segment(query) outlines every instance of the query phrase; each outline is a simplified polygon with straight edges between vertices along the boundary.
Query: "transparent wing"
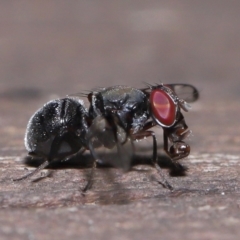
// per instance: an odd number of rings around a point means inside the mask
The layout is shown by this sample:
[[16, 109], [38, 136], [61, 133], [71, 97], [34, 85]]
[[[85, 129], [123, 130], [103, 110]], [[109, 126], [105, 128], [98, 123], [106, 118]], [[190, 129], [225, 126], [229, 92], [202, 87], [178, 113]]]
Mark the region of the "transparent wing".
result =
[[196, 101], [199, 97], [199, 93], [197, 89], [192, 85], [188, 84], [163, 84], [166, 86], [172, 89], [180, 99], [182, 99], [189, 103], [192, 102]]
[[133, 145], [132, 141], [124, 129], [122, 128], [114, 121], [109, 122], [107, 119], [100, 115], [95, 118], [92, 123], [89, 129], [87, 136], [87, 140], [90, 152], [95, 159], [100, 163], [105, 164], [109, 164], [115, 167], [119, 167], [127, 171], [130, 168], [133, 155]]

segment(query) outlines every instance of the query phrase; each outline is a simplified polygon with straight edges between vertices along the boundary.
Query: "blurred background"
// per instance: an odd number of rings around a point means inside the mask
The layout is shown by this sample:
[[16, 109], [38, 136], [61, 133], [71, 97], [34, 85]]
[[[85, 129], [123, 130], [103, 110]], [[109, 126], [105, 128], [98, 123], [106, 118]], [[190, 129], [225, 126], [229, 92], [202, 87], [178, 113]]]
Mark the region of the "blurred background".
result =
[[117, 85], [122, 84], [142, 88], [145, 82], [152, 83], [187, 83], [195, 85], [199, 89], [201, 97], [198, 102], [193, 105], [193, 110], [186, 115], [187, 122], [194, 134], [191, 140], [193, 152], [219, 152], [226, 153], [239, 152], [238, 147], [240, 143], [238, 121], [239, 116], [240, 66], [240, 1], [210, 0], [193, 1], [187, 0], [177, 1], [151, 0], [147, 1], [143, 0], [122, 1], [110, 0], [73, 1], [55, 0], [14, 0], [10, 1], [0, 0], [0, 135], [0, 148], [3, 154], [24, 149], [23, 138], [27, 122], [31, 115], [46, 102], [52, 99], [74, 93], [93, 89], [97, 87]]

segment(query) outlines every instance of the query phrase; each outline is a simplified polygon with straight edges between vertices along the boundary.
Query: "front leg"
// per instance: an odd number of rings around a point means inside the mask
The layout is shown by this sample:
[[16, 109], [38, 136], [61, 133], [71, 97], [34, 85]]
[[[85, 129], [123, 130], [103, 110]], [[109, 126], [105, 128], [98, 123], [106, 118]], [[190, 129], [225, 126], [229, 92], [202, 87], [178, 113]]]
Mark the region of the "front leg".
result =
[[[190, 152], [190, 146], [186, 143], [183, 140], [188, 137], [191, 133], [191, 132], [188, 128], [182, 115], [183, 114], [181, 114], [179, 119], [176, 124], [169, 128], [163, 128], [164, 134], [163, 138], [164, 142], [164, 149], [165, 151], [169, 156], [172, 160], [178, 160], [188, 156]], [[172, 144], [169, 149], [169, 142], [173, 143]]]
[[165, 151], [171, 159], [175, 161], [186, 157], [189, 155], [190, 151], [190, 146], [186, 143], [182, 141], [177, 141], [173, 142], [169, 149], [169, 141], [168, 137], [166, 133], [164, 133], [164, 149]]

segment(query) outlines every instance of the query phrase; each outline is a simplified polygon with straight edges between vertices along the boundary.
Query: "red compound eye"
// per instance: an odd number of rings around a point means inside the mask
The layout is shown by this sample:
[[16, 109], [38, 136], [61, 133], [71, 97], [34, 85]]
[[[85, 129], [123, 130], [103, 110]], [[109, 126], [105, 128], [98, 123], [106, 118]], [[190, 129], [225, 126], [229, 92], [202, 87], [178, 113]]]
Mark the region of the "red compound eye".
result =
[[153, 90], [150, 95], [150, 101], [152, 112], [155, 118], [160, 125], [169, 126], [173, 125], [175, 121], [176, 115], [176, 107], [173, 101], [169, 95], [164, 91], [159, 89], [155, 89], [157, 90]]

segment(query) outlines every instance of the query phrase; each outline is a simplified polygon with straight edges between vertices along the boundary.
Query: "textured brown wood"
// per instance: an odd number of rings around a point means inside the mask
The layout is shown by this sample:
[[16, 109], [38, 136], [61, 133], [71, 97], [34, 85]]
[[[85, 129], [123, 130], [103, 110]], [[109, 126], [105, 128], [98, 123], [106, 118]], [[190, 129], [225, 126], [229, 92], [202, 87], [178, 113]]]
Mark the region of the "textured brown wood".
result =
[[[240, 2], [219, 0], [187, 1], [133, 1], [129, 2], [108, 0], [102, 1], [30, 1], [0, 1], [0, 24], [1, 28], [0, 49], [0, 136], [0, 239], [168, 239], [240, 239], [240, 176], [240, 149], [239, 111], [240, 47], [239, 11]], [[198, 102], [194, 104], [191, 112], [185, 114], [187, 123], [194, 132], [189, 141], [192, 151], [189, 157], [180, 162], [189, 168], [185, 176], [170, 176], [168, 167], [163, 169], [167, 179], [174, 187], [173, 192], [163, 188], [156, 180], [161, 180], [156, 174], [156, 170], [148, 165], [135, 165], [131, 172], [123, 173], [120, 169], [108, 168], [97, 168], [92, 189], [83, 195], [81, 190], [86, 184], [91, 169], [81, 163], [91, 161], [88, 154], [81, 158], [44, 170], [30, 181], [12, 182], [12, 178], [17, 178], [34, 169], [38, 163], [25, 164], [23, 160], [26, 155], [23, 139], [27, 122], [30, 117], [38, 108], [51, 99], [103, 86], [122, 84], [143, 87], [143, 82], [155, 83], [160, 81], [166, 83], [190, 83], [198, 88], [201, 96]], [[151, 140], [137, 144], [136, 160], [148, 161], [151, 155]], [[162, 135], [161, 129], [155, 129], [158, 137], [160, 162], [163, 166]]]

